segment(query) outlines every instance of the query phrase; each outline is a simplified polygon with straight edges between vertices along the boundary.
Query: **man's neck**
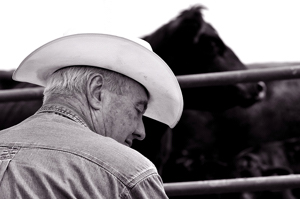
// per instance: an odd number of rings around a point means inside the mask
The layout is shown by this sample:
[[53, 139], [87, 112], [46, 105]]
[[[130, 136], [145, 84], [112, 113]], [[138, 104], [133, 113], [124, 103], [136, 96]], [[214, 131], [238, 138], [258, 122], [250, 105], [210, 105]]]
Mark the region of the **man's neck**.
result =
[[56, 104], [64, 106], [71, 109], [73, 111], [81, 118], [82, 118], [89, 128], [93, 131], [94, 131], [92, 126], [91, 124], [91, 120], [89, 110], [89, 106], [87, 102], [87, 100], [80, 96], [73, 96], [75, 95], [70, 96], [58, 94], [52, 94], [52, 95], [48, 97], [46, 101], [45, 100], [44, 105], [51, 104]]

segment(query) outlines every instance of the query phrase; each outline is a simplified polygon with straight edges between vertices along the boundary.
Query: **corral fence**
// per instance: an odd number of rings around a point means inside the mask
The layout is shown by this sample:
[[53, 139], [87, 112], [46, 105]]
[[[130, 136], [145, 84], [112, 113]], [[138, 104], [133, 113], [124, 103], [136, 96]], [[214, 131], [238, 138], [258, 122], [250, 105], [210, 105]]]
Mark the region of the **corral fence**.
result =
[[[227, 193], [234, 192], [247, 192], [252, 191], [275, 190], [281, 190], [293, 188], [300, 188], [300, 174], [292, 174], [290, 175], [263, 177], [240, 178], [234, 179], [211, 180], [188, 182], [166, 183], [164, 185], [166, 193], [170, 196], [194, 195], [209, 194]], [[210, 86], [225, 85], [248, 82], [268, 81], [300, 78], [300, 65], [294, 66], [287, 66], [253, 69], [239, 71], [219, 72], [204, 74], [200, 74], [177, 76], [177, 78], [182, 89], [187, 88]], [[0, 102], [5, 102], [20, 101], [41, 99], [43, 95], [43, 88], [26, 88], [22, 89], [0, 90]]]
[[[248, 82], [267, 81], [276, 80], [291, 79], [300, 78], [300, 65], [295, 66], [281, 67], [269, 68], [265, 68], [244, 70], [224, 72], [218, 72], [202, 74], [198, 74], [177, 76], [181, 89], [210, 86], [225, 85]], [[28, 100], [41, 99], [43, 95], [43, 88], [22, 88], [22, 89], [0, 90], [0, 102], [21, 101]]]

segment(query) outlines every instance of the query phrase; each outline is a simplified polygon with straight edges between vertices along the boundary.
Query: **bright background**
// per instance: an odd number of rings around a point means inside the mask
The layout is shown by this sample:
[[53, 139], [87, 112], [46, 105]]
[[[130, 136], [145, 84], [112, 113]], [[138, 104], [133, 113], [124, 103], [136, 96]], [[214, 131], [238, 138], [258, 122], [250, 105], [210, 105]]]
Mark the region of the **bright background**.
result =
[[84, 0], [80, 1], [72, 0], [53, 0], [49, 1], [41, 0], [0, 0], [0, 23], [1, 27], [0, 38], [0, 44], [1, 62], [0, 69], [15, 69], [28, 54], [41, 45], [51, 40], [61, 36], [69, 29], [80, 26], [96, 26], [113, 31], [117, 31], [139, 37], [148, 34], [152, 32], [178, 15], [180, 11], [186, 9], [195, 4], [202, 4], [208, 8], [204, 12], [204, 18], [215, 27], [226, 44], [231, 47], [234, 51], [244, 63], [269, 62], [287, 62], [300, 61], [299, 47], [300, 45], [300, 10], [300, 0], [226, 0], [150, 0], [146, 1], [140, 0]]

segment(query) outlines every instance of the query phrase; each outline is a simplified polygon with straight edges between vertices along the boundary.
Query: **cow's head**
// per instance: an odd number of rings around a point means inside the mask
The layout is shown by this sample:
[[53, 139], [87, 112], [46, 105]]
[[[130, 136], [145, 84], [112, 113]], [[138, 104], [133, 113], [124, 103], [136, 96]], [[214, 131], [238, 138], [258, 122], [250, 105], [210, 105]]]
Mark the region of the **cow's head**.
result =
[[[279, 175], [288, 175], [294, 173], [290, 167], [289, 158], [289, 150], [287, 154], [286, 147], [286, 142], [272, 142], [270, 143], [266, 143], [255, 147], [249, 148], [239, 153], [236, 158], [234, 162], [235, 167], [234, 172], [234, 176], [238, 178], [249, 177], [276, 176]], [[291, 189], [286, 189], [282, 190], [273, 190], [267, 191], [247, 192], [242, 192], [239, 198], [244, 199], [249, 199], [272, 198], [282, 198], [295, 199]]]
[[[208, 23], [204, 21], [201, 11], [204, 6], [195, 6], [185, 10], [177, 17], [161, 27], [151, 34], [142, 38], [150, 43], [154, 50], [170, 67], [176, 75], [181, 75], [205, 73], [239, 70], [246, 70], [245, 66], [234, 53], [222, 40], [215, 29]], [[218, 110], [232, 107], [237, 105], [246, 107], [251, 105], [264, 97], [265, 84], [261, 82], [258, 83], [246, 83], [234, 85], [187, 89], [183, 89], [183, 95], [186, 108], [210, 110], [214, 109]]]

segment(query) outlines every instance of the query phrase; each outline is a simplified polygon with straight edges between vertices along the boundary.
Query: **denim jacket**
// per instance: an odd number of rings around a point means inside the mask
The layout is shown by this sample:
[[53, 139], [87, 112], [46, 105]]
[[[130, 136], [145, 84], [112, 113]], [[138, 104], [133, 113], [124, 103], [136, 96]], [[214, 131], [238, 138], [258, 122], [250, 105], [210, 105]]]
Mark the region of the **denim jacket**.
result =
[[167, 198], [163, 186], [162, 181], [154, 165], [147, 159], [135, 150], [123, 145], [108, 137], [102, 136], [91, 131], [85, 124], [83, 120], [74, 113], [71, 109], [56, 105], [42, 107], [37, 113], [16, 126], [0, 131], [0, 199], [30, 199], [75, 198], [79, 199], [98, 198], [106, 198], [108, 199], [119, 198], [125, 199], [130, 198]]

